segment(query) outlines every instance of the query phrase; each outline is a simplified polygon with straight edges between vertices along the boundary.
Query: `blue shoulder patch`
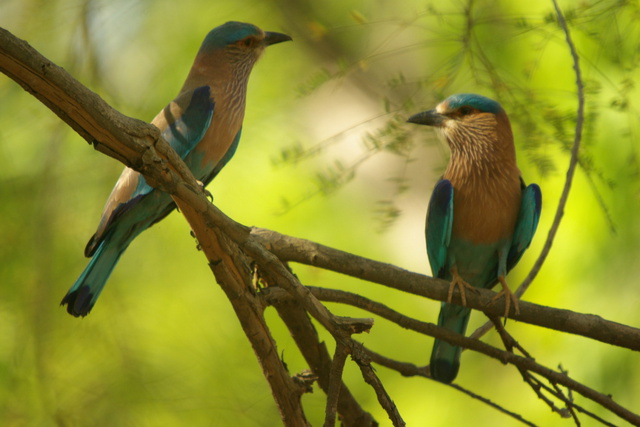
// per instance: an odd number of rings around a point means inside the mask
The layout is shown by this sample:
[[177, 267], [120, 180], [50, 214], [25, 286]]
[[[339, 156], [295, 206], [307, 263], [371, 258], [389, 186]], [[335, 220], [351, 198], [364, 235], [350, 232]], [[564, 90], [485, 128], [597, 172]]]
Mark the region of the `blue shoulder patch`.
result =
[[215, 49], [224, 47], [252, 35], [257, 35], [262, 32], [259, 28], [252, 24], [233, 21], [230, 21], [215, 28], [208, 33], [202, 45], [201, 50], [206, 49]]
[[[167, 141], [180, 157], [184, 160], [202, 139], [209, 127], [212, 117], [215, 104], [210, 97], [210, 86], [201, 86], [194, 90], [189, 104], [183, 113], [176, 121], [172, 123], [161, 133], [163, 138]], [[147, 183], [143, 175], [139, 175], [136, 188], [132, 194], [131, 199], [117, 206], [108, 222], [111, 222], [116, 218], [132, 208], [155, 189]], [[155, 221], [156, 222], [163, 218], [166, 214]]]
[[498, 102], [484, 96], [475, 94], [464, 93], [462, 94], [456, 94], [451, 96], [444, 101], [448, 103], [449, 109], [455, 109], [464, 106], [469, 106], [481, 111], [497, 114], [503, 110]]

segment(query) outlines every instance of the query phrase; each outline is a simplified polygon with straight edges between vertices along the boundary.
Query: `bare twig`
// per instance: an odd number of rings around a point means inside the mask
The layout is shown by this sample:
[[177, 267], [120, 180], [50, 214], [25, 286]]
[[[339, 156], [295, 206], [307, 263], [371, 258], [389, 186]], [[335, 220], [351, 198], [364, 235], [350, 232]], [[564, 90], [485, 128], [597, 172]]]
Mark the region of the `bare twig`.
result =
[[[578, 405], [573, 400], [571, 388], [568, 388], [567, 397], [555, 382], [550, 381], [553, 388], [546, 385], [529, 372], [522, 369], [518, 368], [525, 382], [529, 385], [539, 398], [545, 402], [552, 410], [564, 418], [572, 417], [578, 426], [581, 424], [575, 412], [576, 409], [581, 412], [605, 425], [612, 425], [600, 417]], [[530, 358], [530, 354], [508, 333], [501, 322], [496, 318], [492, 318], [491, 320], [499, 334], [508, 352], [512, 352], [513, 348], [517, 348], [525, 357]], [[543, 389], [565, 404], [565, 408], [558, 408], [553, 401], [543, 394]], [[567, 375], [567, 373], [559, 367], [561, 373]]]
[[[329, 388], [331, 364], [331, 358], [325, 344], [320, 342], [318, 334], [306, 311], [292, 299], [289, 293], [278, 287], [267, 287], [260, 295], [269, 304], [275, 307], [280, 317], [286, 325], [306, 361], [311, 369], [318, 377], [318, 384], [325, 393], [329, 394]], [[370, 414], [362, 409], [343, 382], [339, 396], [338, 411], [343, 427], [373, 427], [378, 425]]]
[[364, 347], [371, 362], [388, 368], [397, 372], [406, 377], [420, 376], [426, 378], [431, 378], [428, 366], [418, 366], [412, 363], [397, 361], [399, 360], [392, 359], [376, 352], [368, 348]]
[[[306, 240], [284, 235], [270, 230], [253, 228], [251, 234], [281, 260], [301, 263], [337, 272], [406, 292], [441, 301], [446, 301], [449, 288], [448, 282], [408, 271], [392, 265], [368, 259]], [[640, 351], [640, 329], [605, 320], [598, 316], [547, 307], [522, 301], [520, 305], [520, 314], [515, 320], [578, 335], [583, 336], [614, 345]], [[467, 306], [484, 312], [489, 316], [504, 316], [504, 308], [503, 303], [491, 304], [494, 292], [480, 288], [478, 294], [472, 293], [467, 294]], [[454, 302], [459, 300], [459, 293], [456, 289], [454, 293]]]
[[[421, 326], [442, 329], [431, 324], [423, 323], [394, 311], [383, 305], [358, 295], [342, 291], [315, 287], [309, 287], [313, 294], [321, 300], [326, 301], [350, 304], [381, 316], [406, 328], [420, 332], [427, 333], [420, 330]], [[291, 310], [281, 310], [283, 304], [295, 303], [289, 294], [282, 289], [274, 288], [269, 288], [265, 295], [269, 304], [274, 304], [290, 329], [303, 355], [318, 348], [314, 341], [305, 343], [300, 341], [308, 341], [308, 337], [315, 335], [315, 330], [311, 333], [300, 334], [297, 330], [300, 326], [306, 324], [305, 320], [306, 316], [297, 316], [295, 320], [291, 318]], [[428, 367], [419, 367], [413, 364], [391, 359], [362, 346], [362, 350], [370, 361], [394, 370], [405, 376], [420, 376], [430, 378]], [[478, 395], [456, 384], [455, 388], [472, 397], [526, 424], [531, 424], [522, 417], [492, 402], [488, 399]], [[329, 365], [328, 354], [323, 346], [323, 351], [325, 355], [325, 365]], [[328, 368], [325, 368], [325, 374], [320, 376], [319, 381], [327, 377]], [[311, 367], [318, 365], [312, 362]], [[344, 386], [341, 398], [344, 393]]]
[[[444, 340], [453, 344], [476, 351], [505, 363], [513, 364], [522, 372], [534, 372], [544, 377], [552, 383], [562, 385], [577, 392], [587, 398], [597, 403], [626, 420], [640, 424], [640, 415], [634, 413], [613, 401], [612, 397], [605, 395], [582, 384], [572, 379], [563, 372], [558, 372], [537, 363], [533, 358], [517, 356], [511, 352], [501, 350], [482, 342], [453, 332], [430, 323], [422, 322], [403, 315], [391, 309], [380, 303], [369, 300], [361, 296], [342, 291], [324, 288], [308, 287], [321, 300], [336, 302], [347, 303], [366, 310], [397, 323], [405, 328]], [[403, 375], [411, 371], [411, 365], [402, 365]], [[513, 346], [516, 341], [509, 337], [509, 346]], [[421, 369], [417, 375], [425, 376]], [[526, 355], [527, 353], [523, 348], [519, 347]], [[283, 294], [280, 298], [288, 298]]]
[[324, 427], [333, 427], [335, 424], [337, 407], [342, 384], [342, 375], [348, 352], [348, 350], [344, 344], [340, 342], [337, 342], [330, 372], [329, 385], [327, 396]]
[[566, 175], [566, 179], [553, 222], [542, 250], [532, 269], [515, 293], [518, 297], [522, 296], [526, 291], [539, 272], [549, 253], [564, 214], [564, 210], [567, 203], [573, 180], [579, 160], [579, 151], [582, 138], [582, 134], [584, 121], [584, 110], [585, 106], [584, 89], [578, 54], [574, 44], [572, 40], [570, 31], [567, 25], [562, 12], [556, 0], [552, 0], [558, 18], [558, 22], [565, 34], [567, 43], [573, 60], [573, 66], [576, 76], [578, 103], [574, 142], [572, 147], [570, 160]]
[[528, 352], [506, 331], [505, 326], [498, 317], [491, 317], [490, 320], [494, 325], [500, 336], [507, 351], [512, 352], [514, 348], [521, 352], [522, 355], [527, 358], [532, 358], [531, 354]]
[[359, 344], [354, 350], [352, 357], [359, 367], [366, 383], [372, 386], [376, 394], [379, 403], [384, 409], [395, 427], [401, 427], [406, 425], [399, 412], [395, 404], [385, 389], [382, 383], [371, 365], [369, 357], [362, 344]]
[[[544, 402], [555, 412], [564, 418], [568, 418], [569, 414], [567, 410], [558, 408], [552, 400], [542, 393], [541, 388], [541, 382], [528, 371], [518, 367], [518, 369], [522, 376], [524, 381], [529, 385], [539, 398]], [[498, 332], [503, 344], [508, 352], [513, 353], [514, 348], [518, 349], [526, 358], [531, 358], [531, 356], [506, 330], [502, 322], [497, 318], [491, 316], [490, 320]]]
[[[372, 362], [396, 371], [406, 377], [415, 376], [430, 378], [428, 367], [420, 367], [411, 363], [403, 362], [391, 359], [365, 347], [364, 348]], [[525, 419], [519, 414], [510, 411], [485, 397], [475, 393], [468, 389], [457, 384], [446, 384], [449, 386], [472, 398], [481, 402], [529, 426], [535, 426], [535, 424]]]

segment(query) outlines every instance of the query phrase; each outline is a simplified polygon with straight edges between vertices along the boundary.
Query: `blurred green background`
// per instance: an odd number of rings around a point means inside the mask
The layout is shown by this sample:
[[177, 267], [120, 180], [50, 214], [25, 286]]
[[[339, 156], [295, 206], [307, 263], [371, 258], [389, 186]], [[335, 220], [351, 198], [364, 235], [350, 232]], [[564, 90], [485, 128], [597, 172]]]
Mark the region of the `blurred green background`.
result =
[[[236, 19], [290, 34], [295, 41], [270, 48], [251, 74], [243, 137], [235, 158], [209, 187], [219, 208], [240, 223], [266, 227], [429, 275], [423, 232], [426, 207], [432, 186], [446, 163], [448, 151], [431, 130], [402, 124], [409, 114], [428, 109], [453, 92], [477, 92], [500, 100], [512, 119], [521, 169], [526, 180], [541, 184], [544, 200], [543, 216], [532, 247], [509, 278], [513, 289], [521, 282], [539, 253], [552, 221], [564, 180], [575, 122], [576, 88], [569, 52], [549, 1], [456, 1], [442, 6], [419, 1], [345, 0], [338, 2], [221, 0], [216, 2], [199, 0], [1, 0], [0, 25], [25, 40], [125, 114], [149, 121], [177, 92], [207, 31], [224, 22]], [[122, 166], [94, 150], [34, 98], [2, 74], [0, 86], [0, 424], [10, 426], [158, 425], [269, 426], [281, 424], [269, 388], [229, 304], [215, 282], [181, 215], [174, 214], [139, 237], [119, 263], [93, 312], [86, 319], [72, 319], [58, 303], [87, 263], [82, 252]], [[604, 1], [562, 2], [581, 57], [587, 94], [587, 115], [581, 160], [563, 222], [548, 260], [524, 300], [596, 315], [632, 326], [640, 325], [637, 278], [640, 274], [640, 188], [638, 103], [639, 51], [638, 2]], [[637, 353], [512, 321], [506, 327], [539, 362], [552, 368], [561, 365], [573, 378], [612, 397], [633, 410], [640, 407], [640, 359]], [[516, 421], [450, 388], [425, 379], [407, 378], [379, 366], [378, 372], [408, 425], [516, 425]], [[516, 369], [470, 352], [463, 355], [459, 383], [540, 425], [574, 425], [559, 418], [524, 385]], [[439, 304], [334, 274], [293, 265], [303, 283], [356, 291], [424, 321], [436, 321]], [[426, 365], [432, 342], [378, 318], [371, 333], [358, 338], [375, 351], [418, 365]], [[357, 369], [347, 364], [345, 382], [382, 426], [390, 423]], [[284, 358], [293, 374], [307, 368], [272, 309], [267, 314]], [[322, 425], [325, 395], [317, 389], [303, 399], [311, 424]], [[617, 424], [623, 422], [576, 395], [576, 402]], [[347, 306], [329, 306], [338, 315], [367, 316]], [[473, 314], [469, 332], [484, 321], [482, 314]], [[485, 338], [499, 347], [495, 333]]]

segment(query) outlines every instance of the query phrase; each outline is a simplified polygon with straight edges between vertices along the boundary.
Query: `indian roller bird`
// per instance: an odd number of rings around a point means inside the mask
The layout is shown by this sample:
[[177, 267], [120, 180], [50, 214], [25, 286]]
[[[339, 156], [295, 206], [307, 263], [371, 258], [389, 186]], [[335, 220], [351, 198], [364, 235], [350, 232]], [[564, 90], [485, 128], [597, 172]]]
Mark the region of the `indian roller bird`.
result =
[[[505, 296], [506, 318], [512, 301], [515, 313], [519, 313], [518, 301], [509, 289], [505, 277], [521, 258], [534, 236], [541, 210], [541, 191], [537, 184], [525, 185], [518, 168], [512, 130], [506, 113], [497, 101], [475, 94], [457, 94], [446, 99], [432, 110], [419, 113], [410, 117], [407, 122], [434, 127], [449, 145], [451, 156], [443, 176], [436, 184], [429, 203], [426, 222], [426, 235], [427, 253], [433, 276], [451, 282], [447, 302], [442, 303], [438, 321], [439, 326], [464, 335], [471, 311], [466, 305], [465, 289], [491, 288], [499, 282], [503, 289], [494, 299]], [[436, 338], [430, 360], [430, 371], [433, 378], [441, 382], [451, 383], [459, 371], [461, 348]], [[452, 304], [452, 291], [458, 287], [463, 306]]]
[[[240, 138], [245, 108], [247, 84], [251, 70], [267, 46], [291, 40], [289, 36], [281, 33], [264, 31], [252, 24], [237, 22], [228, 22], [211, 30], [204, 39], [182, 88], [175, 99], [168, 104], [150, 123], [159, 128], [163, 137], [181, 157], [197, 179], [205, 185], [213, 179], [234, 155]], [[74, 316], [85, 316], [90, 312], [118, 261], [131, 242], [143, 231], [164, 218], [176, 207], [169, 194], [149, 186], [141, 174], [129, 168], [125, 168], [106, 202], [97, 230], [85, 248], [85, 255], [92, 258], [88, 265], [60, 303], [67, 306], [67, 312]]]

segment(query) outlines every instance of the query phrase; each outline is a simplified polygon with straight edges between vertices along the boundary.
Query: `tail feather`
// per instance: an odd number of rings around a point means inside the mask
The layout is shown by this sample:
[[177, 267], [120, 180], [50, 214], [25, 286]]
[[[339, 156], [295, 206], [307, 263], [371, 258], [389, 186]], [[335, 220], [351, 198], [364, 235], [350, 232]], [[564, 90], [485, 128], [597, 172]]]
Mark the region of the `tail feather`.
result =
[[67, 305], [67, 309], [68, 313], [76, 317], [85, 316], [89, 313], [94, 305], [119, 259], [126, 248], [111, 247], [108, 240], [104, 240], [98, 247], [88, 265], [61, 301], [61, 305]]
[[[457, 375], [460, 364], [461, 347], [449, 344], [448, 342], [435, 339], [430, 361], [430, 368], [431, 376], [438, 381], [445, 383], [451, 383]], [[446, 303], [442, 303], [442, 305], [438, 320], [438, 325], [457, 333], [464, 335], [469, 321], [471, 310], [468, 308]]]

